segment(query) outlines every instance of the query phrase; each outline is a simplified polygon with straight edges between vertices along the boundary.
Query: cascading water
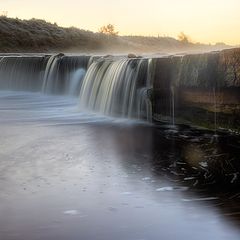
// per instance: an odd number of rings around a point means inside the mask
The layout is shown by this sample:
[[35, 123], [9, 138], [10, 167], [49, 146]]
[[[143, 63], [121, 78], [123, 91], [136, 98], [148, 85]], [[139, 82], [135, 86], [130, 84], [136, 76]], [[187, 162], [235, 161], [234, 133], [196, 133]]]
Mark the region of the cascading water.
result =
[[152, 98], [153, 82], [155, 71], [155, 65], [153, 59], [148, 59], [147, 68], [147, 76], [145, 86], [138, 90], [138, 98], [139, 100], [137, 106], [138, 118], [141, 119], [145, 119], [149, 122], [152, 122], [153, 111], [152, 110]]
[[42, 87], [42, 91], [45, 92], [50, 92], [54, 87], [54, 75], [57, 71], [58, 73], [58, 63], [59, 57], [63, 56], [59, 54], [60, 55], [54, 55], [50, 57], [47, 63], [44, 75], [44, 78]]
[[[147, 58], [139, 58], [87, 56], [66, 56], [62, 54], [54, 55], [36, 55], [30, 54], [0, 55], [0, 90], [7, 90], [34, 91], [47, 94], [79, 96], [80, 107], [112, 116], [146, 119], [150, 122], [153, 114], [155, 119], [170, 122], [174, 125], [176, 118], [198, 123], [200, 117], [204, 123], [214, 125], [215, 129], [232, 124], [236, 126], [239, 118], [235, 117], [236, 110], [232, 107], [239, 103], [238, 84], [234, 77], [234, 73], [230, 65], [225, 72], [226, 65], [223, 58], [219, 61], [220, 55], [215, 54], [190, 55], [181, 57]], [[220, 115], [221, 108], [225, 111]]]
[[36, 91], [40, 91], [43, 83], [43, 77], [46, 66], [49, 57], [39, 56], [34, 56], [30, 57], [22, 56], [3, 56], [0, 60], [0, 89], [11, 90], [19, 90]]
[[80, 92], [81, 81], [85, 74], [88, 64], [90, 57], [88, 56], [64, 56], [63, 54], [59, 54], [51, 57], [48, 62], [46, 67], [42, 89], [43, 93], [54, 94], [72, 94], [76, 95]]
[[81, 107], [112, 116], [118, 116], [131, 118], [143, 116], [143, 108], [147, 109], [146, 110], [144, 118], [152, 118], [146, 115], [151, 113], [150, 101], [147, 100], [146, 89], [151, 87], [151, 83], [149, 71], [148, 71], [152, 64], [152, 61], [148, 59], [131, 59], [123, 58], [119, 59], [107, 58], [108, 59], [103, 58], [95, 61], [91, 64], [83, 81], [80, 93], [80, 105]]
[[151, 93], [154, 70], [153, 60], [149, 59], [137, 58], [133, 59], [121, 57], [104, 57], [95, 56], [91, 57], [87, 56], [66, 56], [62, 54], [47, 56], [2, 56], [0, 59], [0, 89], [31, 91], [36, 91], [48, 94], [79, 96], [81, 107], [112, 116], [117, 116], [131, 118], [139, 118], [151, 121], [152, 112]]
[[171, 108], [172, 122], [173, 127], [175, 124], [175, 90], [173, 85], [171, 88], [171, 105], [170, 110]]
[[78, 95], [81, 87], [81, 83], [86, 73], [86, 70], [82, 68], [79, 69], [72, 73], [71, 77], [70, 78], [69, 89], [68, 91], [69, 95]]
[[37, 91], [46, 93], [51, 94], [63, 94], [78, 95], [80, 90], [82, 80], [85, 74], [87, 68], [89, 57], [87, 56], [66, 56], [59, 54], [60, 55], [46, 56], [4, 56], [0, 58], [0, 89], [10, 90], [33, 91]]

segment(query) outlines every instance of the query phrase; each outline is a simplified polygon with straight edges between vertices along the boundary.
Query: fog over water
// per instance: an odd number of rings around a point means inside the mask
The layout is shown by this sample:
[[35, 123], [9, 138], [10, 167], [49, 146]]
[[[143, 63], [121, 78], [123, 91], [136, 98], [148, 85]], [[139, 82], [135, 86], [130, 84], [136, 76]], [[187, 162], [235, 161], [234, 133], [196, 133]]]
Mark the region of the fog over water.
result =
[[194, 140], [195, 129], [179, 129], [177, 134], [173, 135], [172, 130], [166, 127], [158, 127], [142, 121], [129, 120], [110, 117], [79, 111], [78, 98], [66, 96], [49, 96], [39, 93], [0, 91], [0, 139], [1, 143], [0, 154], [0, 235], [3, 240], [18, 239], [56, 239], [60, 240], [67, 239], [101, 240], [124, 239], [164, 239], [168, 240], [181, 239], [189, 239], [193, 240], [212, 239], [223, 240], [227, 239], [238, 240], [240, 235], [239, 221], [235, 214], [239, 211], [229, 195], [223, 195], [194, 188], [186, 181], [182, 181], [182, 177], [169, 173], [168, 168], [174, 172], [174, 166], [169, 166], [174, 162], [183, 163], [178, 153], [181, 146], [177, 142], [178, 136], [185, 134]]

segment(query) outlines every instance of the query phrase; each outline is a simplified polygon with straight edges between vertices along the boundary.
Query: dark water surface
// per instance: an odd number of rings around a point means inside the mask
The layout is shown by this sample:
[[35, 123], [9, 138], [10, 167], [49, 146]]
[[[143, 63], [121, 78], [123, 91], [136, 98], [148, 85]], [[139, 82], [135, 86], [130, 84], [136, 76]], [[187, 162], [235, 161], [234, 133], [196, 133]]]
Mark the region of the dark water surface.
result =
[[[227, 153], [228, 158], [238, 157], [238, 150], [229, 148], [238, 144], [238, 139], [233, 138], [227, 149], [221, 148], [221, 142], [214, 145], [211, 132], [180, 126], [176, 127], [158, 126], [133, 121], [102, 117], [89, 113], [88, 114], [79, 112], [76, 99], [18, 92], [0, 92], [0, 240], [33, 240], [37, 239], [66, 240], [171, 240], [180, 239], [201, 240], [205, 239], [218, 240], [229, 239], [240, 240], [240, 203], [240, 193], [225, 190], [221, 191], [221, 184], [212, 189], [200, 184], [202, 178], [195, 171], [194, 164], [202, 166], [203, 172], [208, 167], [206, 157], [213, 158]], [[239, 175], [233, 172], [228, 178], [234, 184]], [[208, 184], [213, 181], [212, 176], [205, 176]]]

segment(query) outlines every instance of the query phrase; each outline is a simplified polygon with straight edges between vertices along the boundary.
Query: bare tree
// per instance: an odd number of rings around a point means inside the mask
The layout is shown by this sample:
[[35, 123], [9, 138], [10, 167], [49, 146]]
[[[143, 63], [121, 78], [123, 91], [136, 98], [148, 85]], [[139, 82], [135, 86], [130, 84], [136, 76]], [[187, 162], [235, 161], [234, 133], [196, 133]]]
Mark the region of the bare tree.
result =
[[111, 24], [107, 24], [109, 25], [102, 26], [99, 31], [101, 33], [114, 36], [117, 36], [119, 32], [115, 31], [115, 26]]
[[188, 37], [184, 32], [181, 32], [178, 36], [178, 40], [184, 43], [188, 43], [191, 42], [190, 39], [189, 35]]

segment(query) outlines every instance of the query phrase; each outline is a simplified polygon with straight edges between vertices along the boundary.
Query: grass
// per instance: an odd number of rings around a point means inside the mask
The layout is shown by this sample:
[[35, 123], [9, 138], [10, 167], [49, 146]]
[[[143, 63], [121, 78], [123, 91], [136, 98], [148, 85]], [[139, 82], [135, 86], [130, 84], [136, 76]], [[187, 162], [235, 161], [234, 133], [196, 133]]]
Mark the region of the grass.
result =
[[154, 37], [132, 36], [113, 36], [100, 33], [96, 33], [80, 29], [74, 27], [66, 28], [39, 19], [23, 20], [16, 18], [9, 18], [4, 16], [0, 16], [0, 52], [4, 53], [23, 52], [81, 52], [92, 53], [90, 52], [99, 53], [127, 53], [131, 52], [138, 53], [153, 53], [176, 52], [182, 52], [191, 50], [198, 51], [207, 51], [227, 47], [226, 45], [214, 45], [195, 44], [188, 42], [184, 42], [168, 37]]

